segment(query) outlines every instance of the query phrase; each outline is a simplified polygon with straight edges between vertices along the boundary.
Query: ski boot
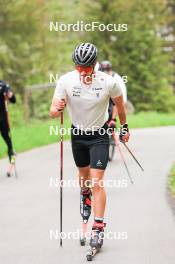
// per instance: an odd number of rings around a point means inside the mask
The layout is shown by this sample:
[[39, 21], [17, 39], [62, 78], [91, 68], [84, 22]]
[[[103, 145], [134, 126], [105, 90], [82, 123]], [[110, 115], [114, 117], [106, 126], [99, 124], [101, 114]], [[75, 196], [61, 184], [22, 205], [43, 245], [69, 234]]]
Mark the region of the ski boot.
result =
[[82, 233], [80, 239], [80, 244], [81, 246], [85, 246], [86, 240], [87, 226], [88, 228], [88, 221], [91, 214], [91, 199], [92, 195], [91, 190], [92, 189], [88, 188], [85, 190], [82, 189], [80, 193], [80, 213], [82, 217], [83, 221], [82, 226]]
[[93, 257], [99, 252], [103, 244], [104, 234], [104, 228], [106, 225], [105, 223], [101, 222], [94, 222], [92, 229], [91, 237], [90, 242], [90, 248], [87, 252], [86, 257], [88, 261], [92, 261]]

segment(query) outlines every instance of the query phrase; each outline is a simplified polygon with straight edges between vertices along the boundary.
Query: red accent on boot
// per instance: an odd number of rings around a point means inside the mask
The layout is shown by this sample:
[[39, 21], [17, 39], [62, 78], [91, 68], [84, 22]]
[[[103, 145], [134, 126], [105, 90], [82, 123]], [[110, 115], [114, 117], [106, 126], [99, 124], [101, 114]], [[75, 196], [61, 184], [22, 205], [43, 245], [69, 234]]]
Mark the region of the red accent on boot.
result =
[[88, 198], [86, 198], [86, 200], [85, 204], [89, 206], [91, 206], [91, 200]]
[[106, 223], [101, 222], [103, 223], [95, 222], [94, 223], [92, 227], [92, 229], [97, 229], [95, 228], [103, 229], [106, 225]]

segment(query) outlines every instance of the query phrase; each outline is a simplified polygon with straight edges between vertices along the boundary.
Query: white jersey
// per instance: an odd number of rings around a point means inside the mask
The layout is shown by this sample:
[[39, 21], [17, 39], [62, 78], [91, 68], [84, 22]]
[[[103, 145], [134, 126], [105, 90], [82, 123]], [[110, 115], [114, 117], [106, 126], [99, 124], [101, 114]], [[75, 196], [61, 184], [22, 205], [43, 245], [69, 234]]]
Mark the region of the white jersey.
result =
[[114, 72], [114, 74], [112, 75], [116, 82], [118, 82], [121, 88], [123, 95], [123, 97], [124, 103], [127, 103], [127, 89], [125, 84], [121, 76], [118, 74]]
[[90, 130], [96, 130], [103, 126], [108, 119], [108, 112], [109, 98], [114, 98], [122, 95], [121, 84], [117, 81], [111, 76], [103, 72], [99, 71], [95, 72], [95, 74], [92, 83], [88, 85], [83, 84], [80, 80], [80, 76], [77, 70], [75, 70], [60, 77], [57, 83], [54, 95], [54, 98], [61, 99], [65, 99], [68, 109], [69, 114], [73, 125], [83, 130], [89, 129]]

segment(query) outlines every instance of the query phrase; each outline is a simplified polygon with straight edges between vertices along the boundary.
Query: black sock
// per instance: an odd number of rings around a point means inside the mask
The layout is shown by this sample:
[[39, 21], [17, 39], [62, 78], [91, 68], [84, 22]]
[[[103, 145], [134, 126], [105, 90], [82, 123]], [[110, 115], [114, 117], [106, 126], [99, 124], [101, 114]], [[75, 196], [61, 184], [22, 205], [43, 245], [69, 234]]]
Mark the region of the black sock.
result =
[[103, 217], [95, 217], [94, 221], [95, 219], [95, 222], [99, 223], [103, 223], [104, 219]]

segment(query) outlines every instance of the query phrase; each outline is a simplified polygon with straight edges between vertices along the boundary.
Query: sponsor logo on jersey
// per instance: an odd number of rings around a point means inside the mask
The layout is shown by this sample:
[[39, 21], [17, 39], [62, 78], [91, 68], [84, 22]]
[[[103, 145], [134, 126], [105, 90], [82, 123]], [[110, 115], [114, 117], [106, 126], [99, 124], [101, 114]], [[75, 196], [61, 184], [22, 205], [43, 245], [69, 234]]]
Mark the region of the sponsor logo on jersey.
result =
[[99, 159], [96, 164], [96, 166], [101, 167], [104, 165], [102, 163]]
[[81, 90], [81, 87], [79, 87], [73, 86], [73, 91], [76, 90]]
[[72, 89], [72, 96], [76, 97], [80, 97], [81, 89], [81, 87], [76, 87], [75, 85]]
[[102, 87], [94, 87], [91, 89], [97, 91], [102, 90]]

